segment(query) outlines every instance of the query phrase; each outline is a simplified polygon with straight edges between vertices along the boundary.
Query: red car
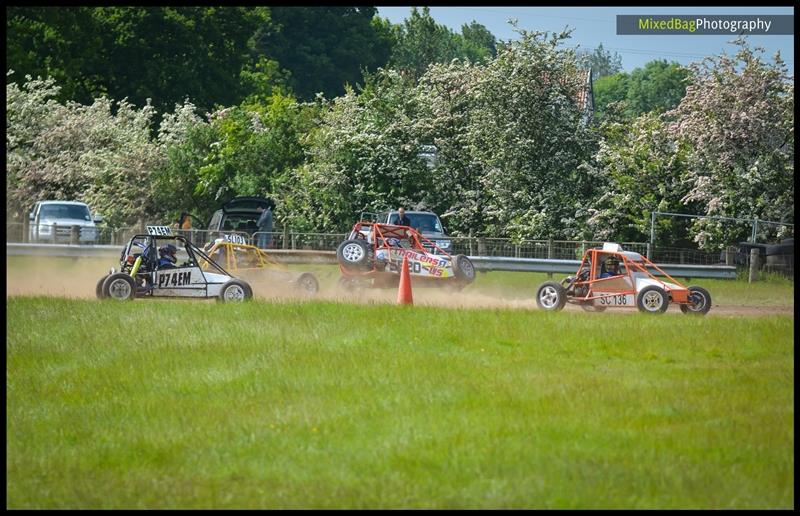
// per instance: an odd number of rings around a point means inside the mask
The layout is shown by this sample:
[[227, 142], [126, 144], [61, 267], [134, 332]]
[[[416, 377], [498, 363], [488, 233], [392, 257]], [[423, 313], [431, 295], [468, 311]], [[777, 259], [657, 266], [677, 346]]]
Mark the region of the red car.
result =
[[475, 268], [467, 256], [461, 255], [451, 256], [411, 227], [360, 221], [354, 225], [347, 239], [338, 246], [337, 257], [342, 275], [340, 283], [346, 290], [358, 286], [385, 287], [396, 287], [399, 282], [399, 275], [404, 257], [408, 259], [409, 272], [413, 279], [414, 286], [438, 286], [449, 285], [460, 289], [475, 280]]

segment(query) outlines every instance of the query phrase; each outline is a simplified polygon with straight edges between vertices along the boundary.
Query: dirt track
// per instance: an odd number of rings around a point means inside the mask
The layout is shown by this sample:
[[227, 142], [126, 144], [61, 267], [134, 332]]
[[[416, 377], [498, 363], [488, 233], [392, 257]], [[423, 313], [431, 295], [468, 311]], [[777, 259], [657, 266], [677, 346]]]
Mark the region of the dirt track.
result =
[[[35, 258], [13, 268], [13, 272], [7, 267], [7, 296], [23, 296], [46, 295], [69, 298], [94, 299], [97, 281], [108, 268], [108, 260], [96, 261], [81, 260], [69, 261], [59, 267], [53, 267], [52, 263], [46, 264]], [[506, 297], [493, 292], [483, 292], [477, 282], [465, 291], [456, 293], [440, 289], [426, 288], [414, 289], [414, 304], [440, 307], [537, 309], [534, 298]], [[353, 303], [395, 303], [396, 291], [392, 289], [369, 289], [348, 293], [337, 288], [331, 278], [320, 278], [321, 289], [316, 298]], [[794, 306], [759, 306], [714, 304], [709, 315], [734, 317], [743, 316], [794, 315]], [[263, 279], [253, 284], [256, 299], [302, 299], [289, 283], [277, 276], [271, 280]], [[608, 309], [605, 314], [631, 314], [637, 311], [630, 309]], [[583, 313], [581, 307], [569, 305], [564, 309], [568, 312]], [[671, 306], [667, 313], [681, 314], [678, 306]], [[598, 314], [586, 314], [593, 317]]]

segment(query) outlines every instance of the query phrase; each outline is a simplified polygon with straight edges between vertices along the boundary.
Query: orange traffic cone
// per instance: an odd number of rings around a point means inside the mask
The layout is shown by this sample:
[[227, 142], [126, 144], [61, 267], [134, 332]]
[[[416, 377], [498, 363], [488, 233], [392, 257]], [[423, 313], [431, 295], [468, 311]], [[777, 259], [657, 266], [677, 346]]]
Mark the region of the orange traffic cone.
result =
[[404, 304], [413, 305], [413, 299], [412, 295], [411, 282], [408, 265], [408, 257], [404, 255], [400, 276], [400, 280], [397, 299], [397, 304]]

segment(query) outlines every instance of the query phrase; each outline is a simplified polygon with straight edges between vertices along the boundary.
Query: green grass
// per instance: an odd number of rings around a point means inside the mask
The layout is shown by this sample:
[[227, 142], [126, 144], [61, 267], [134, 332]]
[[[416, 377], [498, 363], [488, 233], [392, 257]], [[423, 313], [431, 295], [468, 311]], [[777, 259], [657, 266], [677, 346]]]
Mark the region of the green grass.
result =
[[416, 306], [252, 302], [244, 305], [146, 300], [124, 303], [38, 298], [7, 298], [7, 507], [14, 508], [794, 508], [794, 317], [694, 318], [679, 314], [614, 316], [576, 312], [548, 313], [530, 310], [453, 310]]

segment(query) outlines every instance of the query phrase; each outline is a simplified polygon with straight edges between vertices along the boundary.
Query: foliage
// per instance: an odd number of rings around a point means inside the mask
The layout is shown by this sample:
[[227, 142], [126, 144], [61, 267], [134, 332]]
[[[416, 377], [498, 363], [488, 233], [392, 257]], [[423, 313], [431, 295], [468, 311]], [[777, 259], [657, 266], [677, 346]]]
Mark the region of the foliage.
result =
[[[698, 202], [702, 207], [701, 214], [769, 220], [794, 223], [794, 85], [778, 53], [773, 63], [762, 59], [763, 49], [751, 49], [743, 38], [734, 42], [738, 47], [737, 54], [714, 56], [692, 66], [694, 75], [679, 106], [668, 114], [675, 119], [669, 128], [676, 138], [687, 140], [692, 146], [688, 180], [691, 187], [683, 202]], [[749, 233], [743, 227], [710, 220], [699, 220], [694, 225], [695, 240], [703, 247], [718, 247], [740, 240]]]
[[[586, 221], [593, 240], [640, 241], [649, 240], [651, 212], [695, 213], [699, 207], [697, 202], [687, 206], [682, 202], [690, 187], [687, 182], [689, 145], [685, 142], [677, 142], [672, 138], [662, 117], [652, 111], [630, 121], [605, 123], [602, 128], [604, 138], [600, 143], [593, 175], [598, 178], [598, 190], [602, 192], [589, 211], [591, 217]], [[678, 246], [687, 242], [686, 227], [669, 218], [658, 218], [656, 232], [656, 242], [670, 246]]]
[[[629, 119], [651, 111], [664, 112], [675, 108], [684, 96], [690, 70], [674, 62], [668, 63], [664, 60], [649, 61], [643, 68], [638, 68], [629, 73], [618, 73], [600, 78], [594, 84], [594, 97], [598, 120], [603, 120], [609, 116], [614, 120], [617, 113]], [[612, 106], [611, 103], [625, 103], [620, 106]]]
[[288, 84], [300, 100], [312, 101], [318, 92], [329, 98], [343, 94], [345, 84], [354, 85], [361, 80], [363, 70], [374, 70], [386, 64], [389, 58], [393, 41], [387, 27], [372, 22], [377, 10], [373, 7], [317, 6], [309, 7], [286, 7], [274, 6], [269, 8], [274, 29], [261, 30], [257, 38], [258, 53], [276, 61], [288, 72]]
[[487, 171], [480, 181], [487, 197], [483, 211], [485, 218], [481, 229], [490, 234], [524, 238], [579, 237], [578, 222], [592, 197], [594, 188], [583, 164], [594, 152], [595, 138], [576, 100], [585, 84], [574, 51], [560, 46], [570, 33], [550, 34], [520, 30], [520, 38], [506, 46], [486, 67], [475, 87], [475, 103], [468, 132], [469, 148], [473, 158]]
[[496, 39], [486, 27], [474, 21], [468, 25], [462, 25], [462, 34], [457, 34], [447, 27], [436, 23], [431, 15], [428, 7], [423, 7], [421, 12], [414, 6], [409, 17], [404, 20], [403, 24], [393, 26], [396, 42], [392, 51], [391, 66], [404, 72], [416, 79], [422, 76], [430, 64], [439, 63], [448, 63], [455, 59], [467, 59], [473, 62], [484, 62], [497, 55]]
[[582, 65], [592, 70], [592, 76], [593, 80], [616, 74], [622, 70], [622, 61], [619, 54], [604, 49], [602, 42], [593, 51], [581, 50], [577, 51], [578, 59]]
[[100, 212], [110, 224], [131, 223], [158, 215], [153, 199], [150, 172], [163, 163], [163, 156], [150, 137], [150, 126], [156, 110], [148, 104], [140, 110], [125, 100], [115, 102], [107, 98], [98, 98], [90, 106], [72, 102], [62, 105], [54, 100], [60, 90], [53, 79], [32, 79], [29, 75], [21, 86], [14, 82], [7, 83], [7, 219], [20, 219], [36, 201], [50, 199], [86, 201], [93, 210]]

